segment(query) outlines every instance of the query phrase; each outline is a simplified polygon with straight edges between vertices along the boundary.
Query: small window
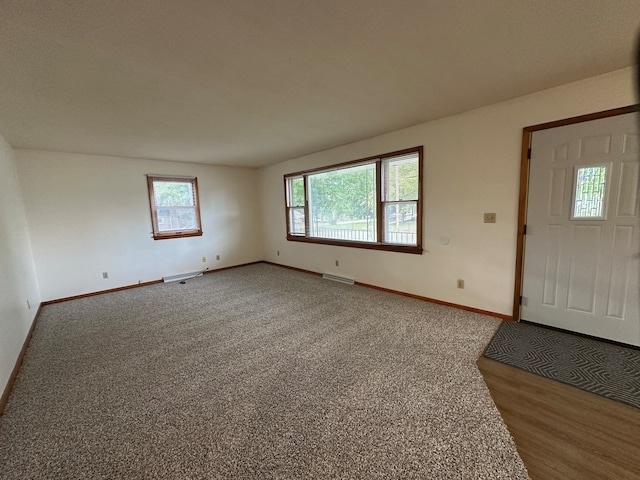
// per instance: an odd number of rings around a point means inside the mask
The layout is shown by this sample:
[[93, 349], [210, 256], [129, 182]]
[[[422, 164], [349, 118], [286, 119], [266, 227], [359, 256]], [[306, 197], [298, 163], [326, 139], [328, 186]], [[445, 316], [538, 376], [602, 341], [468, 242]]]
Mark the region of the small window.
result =
[[422, 146], [317, 169], [285, 175], [285, 191], [288, 240], [394, 251], [422, 254], [421, 239], [422, 227], [421, 216], [421, 194]]
[[572, 215], [572, 219], [605, 219], [606, 215], [605, 203], [606, 199], [608, 165], [597, 165], [577, 168], [574, 185], [575, 187], [575, 192]]
[[383, 161], [384, 187], [383, 209], [384, 217], [384, 241], [391, 244], [408, 245], [416, 245], [417, 233], [418, 204], [419, 188], [418, 155], [412, 154], [391, 158]]
[[305, 198], [304, 177], [292, 177], [287, 180], [288, 184], [286, 189], [287, 193], [287, 200], [288, 222], [290, 226], [290, 230], [289, 233], [293, 235], [304, 235], [305, 231]]
[[148, 175], [147, 178], [153, 229], [153, 236], [154, 240], [202, 235], [198, 196], [197, 181], [196, 177], [188, 177], [154, 176]]

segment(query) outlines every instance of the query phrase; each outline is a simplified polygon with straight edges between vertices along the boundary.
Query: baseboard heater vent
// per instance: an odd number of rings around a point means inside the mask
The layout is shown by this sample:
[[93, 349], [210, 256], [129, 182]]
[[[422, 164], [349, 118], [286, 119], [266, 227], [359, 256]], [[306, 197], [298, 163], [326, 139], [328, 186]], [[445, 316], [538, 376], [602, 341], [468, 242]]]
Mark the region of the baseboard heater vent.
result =
[[324, 273], [322, 277], [324, 279], [352, 285], [355, 283], [355, 280], [352, 278], [340, 276], [333, 274], [328, 273]]
[[197, 271], [195, 272], [187, 273], [170, 276], [164, 277], [162, 279], [165, 283], [177, 281], [184, 280], [197, 277], [203, 275], [203, 271]]

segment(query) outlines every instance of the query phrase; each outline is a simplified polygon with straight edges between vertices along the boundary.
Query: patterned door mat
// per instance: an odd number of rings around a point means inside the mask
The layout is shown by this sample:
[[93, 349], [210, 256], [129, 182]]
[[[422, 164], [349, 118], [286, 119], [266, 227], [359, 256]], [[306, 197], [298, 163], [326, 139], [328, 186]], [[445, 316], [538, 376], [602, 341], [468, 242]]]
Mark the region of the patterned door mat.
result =
[[520, 322], [503, 322], [497, 331], [484, 353], [485, 357], [513, 366], [538, 375], [570, 385], [635, 407], [640, 409], [640, 350], [633, 349], [551, 329]]

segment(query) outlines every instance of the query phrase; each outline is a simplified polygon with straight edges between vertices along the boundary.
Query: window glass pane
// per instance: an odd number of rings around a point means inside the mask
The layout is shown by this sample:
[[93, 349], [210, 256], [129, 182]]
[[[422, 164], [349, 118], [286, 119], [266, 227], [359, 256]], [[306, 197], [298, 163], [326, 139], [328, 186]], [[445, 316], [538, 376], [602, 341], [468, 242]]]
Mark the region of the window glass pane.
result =
[[289, 187], [288, 198], [289, 206], [293, 207], [304, 206], [305, 197], [304, 188], [304, 181], [302, 177], [298, 177], [289, 179]]
[[299, 208], [291, 208], [289, 211], [289, 225], [291, 234], [298, 234], [305, 235], [305, 223], [304, 208], [297, 207]]
[[375, 162], [307, 176], [309, 192], [310, 235], [316, 237], [355, 241], [376, 242], [376, 217], [375, 213], [376, 197], [376, 171]]
[[160, 208], [157, 210], [158, 222], [158, 230], [161, 232], [171, 231], [190, 230], [199, 228], [196, 222], [195, 208], [186, 207], [175, 207], [171, 208]]
[[384, 164], [385, 174], [385, 201], [417, 200], [419, 184], [418, 179], [418, 153], [410, 154], [385, 160]]
[[415, 147], [410, 149], [316, 169], [285, 175], [285, 204], [288, 230], [287, 239], [329, 244], [411, 253], [422, 253], [421, 242], [422, 228], [420, 186], [423, 147]]
[[156, 206], [195, 206], [193, 187], [191, 182], [157, 181], [154, 181], [153, 185], [155, 201]]
[[604, 218], [604, 204], [607, 166], [591, 166], [587, 167], [578, 168], [576, 174], [576, 189], [573, 213], [573, 218]]
[[388, 243], [408, 245], [417, 245], [417, 202], [399, 202], [395, 203], [385, 203], [385, 241]]
[[197, 181], [196, 177], [166, 177], [147, 175], [147, 181], [152, 218], [153, 236], [154, 240], [192, 236], [198, 236], [202, 235], [198, 202]]

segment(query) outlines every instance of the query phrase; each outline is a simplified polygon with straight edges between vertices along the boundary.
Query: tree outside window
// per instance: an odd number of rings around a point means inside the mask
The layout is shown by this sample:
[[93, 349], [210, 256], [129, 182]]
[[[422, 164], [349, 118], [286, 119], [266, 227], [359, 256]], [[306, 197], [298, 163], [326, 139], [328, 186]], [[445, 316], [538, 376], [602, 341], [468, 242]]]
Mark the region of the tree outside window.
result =
[[197, 182], [196, 177], [166, 177], [149, 175], [147, 176], [154, 240], [202, 235], [198, 197]]
[[422, 146], [411, 149], [284, 176], [287, 202], [287, 239], [290, 240], [397, 251], [411, 253], [421, 253], [421, 184]]

